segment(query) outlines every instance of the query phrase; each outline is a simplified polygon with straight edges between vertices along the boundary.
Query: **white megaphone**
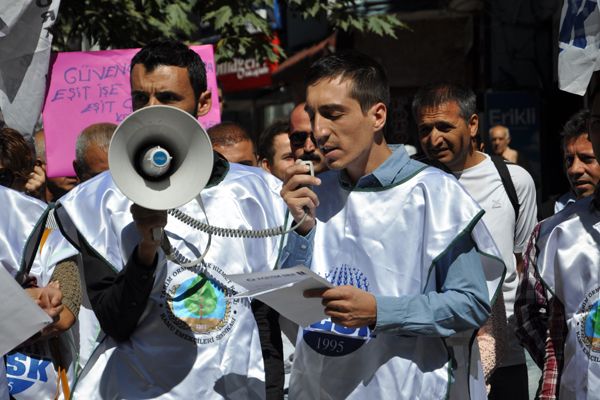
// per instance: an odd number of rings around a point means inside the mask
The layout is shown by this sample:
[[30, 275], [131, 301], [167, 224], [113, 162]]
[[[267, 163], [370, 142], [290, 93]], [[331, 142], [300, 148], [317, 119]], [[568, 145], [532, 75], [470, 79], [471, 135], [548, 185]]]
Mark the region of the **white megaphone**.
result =
[[125, 196], [135, 203], [148, 209], [163, 210], [175, 208], [187, 203], [199, 194], [209, 181], [213, 166], [213, 152], [211, 142], [207, 134], [198, 121], [191, 115], [175, 107], [158, 105], [143, 108], [131, 114], [118, 126], [111, 140], [108, 155], [110, 172], [115, 183]]

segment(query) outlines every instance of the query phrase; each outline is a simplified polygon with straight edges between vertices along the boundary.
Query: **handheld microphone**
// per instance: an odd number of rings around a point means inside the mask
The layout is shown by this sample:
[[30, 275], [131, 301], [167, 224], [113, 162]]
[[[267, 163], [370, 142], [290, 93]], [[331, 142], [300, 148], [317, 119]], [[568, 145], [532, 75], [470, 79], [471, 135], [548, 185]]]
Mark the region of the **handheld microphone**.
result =
[[314, 171], [314, 167], [312, 161], [308, 160], [298, 159], [296, 162], [296, 164], [301, 164], [305, 165], [309, 167], [309, 171], [307, 174], [311, 175], [313, 177], [315, 176]]

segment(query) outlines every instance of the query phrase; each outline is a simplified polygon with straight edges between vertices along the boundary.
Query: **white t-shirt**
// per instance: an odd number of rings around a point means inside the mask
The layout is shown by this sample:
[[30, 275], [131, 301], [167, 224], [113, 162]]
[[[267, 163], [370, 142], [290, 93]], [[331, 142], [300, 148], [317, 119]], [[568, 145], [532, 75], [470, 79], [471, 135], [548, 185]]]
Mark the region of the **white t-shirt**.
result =
[[529, 237], [537, 222], [536, 191], [534, 181], [526, 170], [515, 164], [507, 164], [519, 201], [519, 219], [515, 222], [515, 216], [514, 209], [505, 190], [500, 176], [490, 157], [483, 153], [479, 153], [485, 156], [485, 160], [476, 165], [461, 172], [455, 173], [459, 181], [467, 191], [480, 205], [486, 211], [482, 219], [493, 237], [500, 251], [507, 269], [503, 287], [503, 291], [510, 334], [507, 343], [506, 351], [501, 366], [507, 366], [525, 363], [525, 358], [523, 350], [514, 334], [515, 326], [514, 305], [518, 280], [516, 269], [516, 259], [513, 253], [523, 253]]

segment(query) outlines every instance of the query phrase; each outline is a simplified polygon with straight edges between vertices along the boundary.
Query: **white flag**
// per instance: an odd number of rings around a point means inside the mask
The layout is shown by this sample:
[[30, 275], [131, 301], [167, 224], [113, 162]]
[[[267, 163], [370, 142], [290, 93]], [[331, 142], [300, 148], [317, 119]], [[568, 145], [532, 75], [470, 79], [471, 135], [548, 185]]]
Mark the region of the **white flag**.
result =
[[600, 70], [600, 13], [597, 0], [564, 0], [559, 33], [559, 50], [558, 63], [559, 89], [579, 95], [584, 94], [594, 71]]
[[54, 23], [57, 16], [60, 0], [0, 0], [0, 109], [6, 125], [17, 130], [27, 137], [31, 136], [40, 113], [46, 89], [46, 77], [48, 69], [52, 37], [48, 30]]

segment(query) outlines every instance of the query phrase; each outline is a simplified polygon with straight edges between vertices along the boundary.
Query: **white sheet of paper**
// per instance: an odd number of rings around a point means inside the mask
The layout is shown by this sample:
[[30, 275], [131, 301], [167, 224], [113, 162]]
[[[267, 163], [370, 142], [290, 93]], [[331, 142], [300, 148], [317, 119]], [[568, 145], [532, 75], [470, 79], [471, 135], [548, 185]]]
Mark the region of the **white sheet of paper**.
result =
[[248, 290], [233, 296], [233, 298], [252, 297], [265, 303], [285, 317], [301, 326], [306, 326], [326, 318], [320, 298], [304, 298], [303, 293], [307, 289], [327, 288], [334, 287], [328, 281], [302, 265], [291, 268], [247, 274], [231, 275], [227, 276], [233, 281]]
[[4, 267], [0, 266], [0, 309], [0, 350], [0, 355], [4, 355], [47, 325], [52, 322], [51, 318], [37, 305], [6, 270]]

